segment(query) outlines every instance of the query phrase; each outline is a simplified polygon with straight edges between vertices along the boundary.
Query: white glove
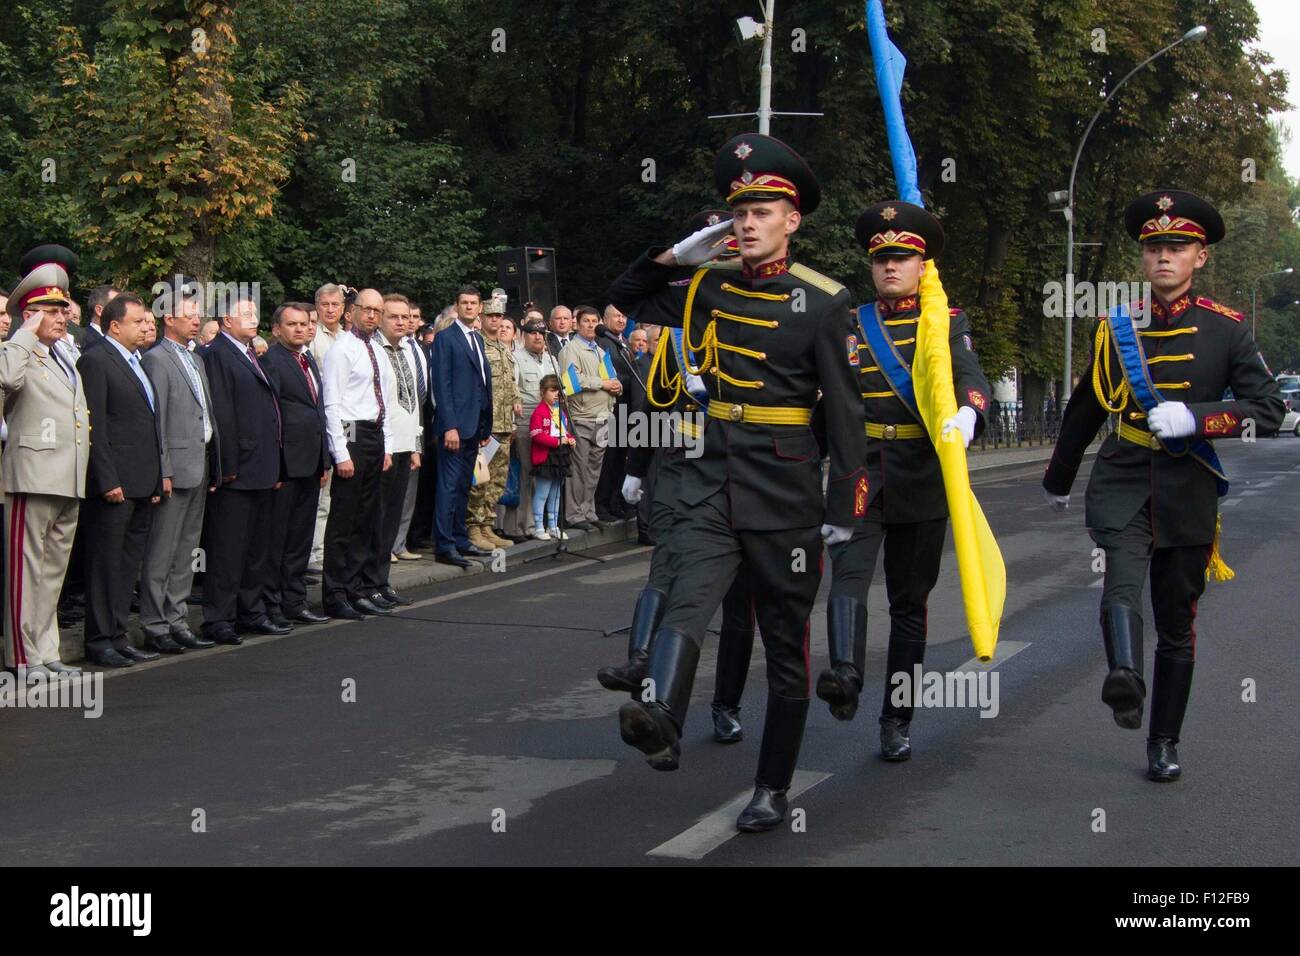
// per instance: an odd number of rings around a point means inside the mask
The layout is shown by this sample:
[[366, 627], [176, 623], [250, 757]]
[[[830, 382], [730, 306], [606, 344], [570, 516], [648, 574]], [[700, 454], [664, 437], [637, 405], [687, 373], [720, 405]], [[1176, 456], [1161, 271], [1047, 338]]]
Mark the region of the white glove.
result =
[[821, 535], [826, 546], [830, 546], [848, 541], [851, 537], [854, 529], [850, 527], [837, 526], [826, 524], [821, 525]]
[[727, 248], [716, 241], [732, 229], [732, 220], [729, 219], [711, 226], [705, 227], [672, 246], [672, 255], [679, 265], [693, 266], [702, 264], [715, 258]]
[[1048, 505], [1052, 507], [1057, 511], [1063, 511], [1068, 510], [1070, 500], [1069, 495], [1059, 496], [1052, 493], [1045, 488], [1043, 488], [1044, 497]]
[[977, 418], [975, 410], [969, 406], [962, 406], [955, 415], [944, 422], [941, 431], [941, 440], [944, 440], [950, 431], [958, 430], [962, 436], [964, 447], [968, 447], [973, 438]]
[[1148, 413], [1148, 425], [1151, 432], [1161, 439], [1175, 439], [1194, 435], [1196, 431], [1196, 418], [1184, 403], [1166, 401], [1159, 404]]
[[622, 487], [622, 495], [629, 504], [636, 504], [643, 498], [642, 479], [632, 476], [627, 476], [624, 481]]

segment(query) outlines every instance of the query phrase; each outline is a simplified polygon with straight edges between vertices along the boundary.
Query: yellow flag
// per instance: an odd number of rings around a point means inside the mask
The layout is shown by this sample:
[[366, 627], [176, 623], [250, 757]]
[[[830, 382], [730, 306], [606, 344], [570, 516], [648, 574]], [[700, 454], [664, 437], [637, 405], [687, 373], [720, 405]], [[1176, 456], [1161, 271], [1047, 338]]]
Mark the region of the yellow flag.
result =
[[956, 413], [949, 335], [949, 304], [934, 262], [928, 262], [920, 286], [922, 310], [912, 368], [912, 375], [918, 408], [940, 461], [956, 551], [967, 621], [975, 653], [980, 660], [990, 660], [994, 654], [1006, 593], [1006, 571], [998, 545], [970, 486], [966, 455], [959, 433], [953, 430], [945, 441], [941, 436], [942, 423]]

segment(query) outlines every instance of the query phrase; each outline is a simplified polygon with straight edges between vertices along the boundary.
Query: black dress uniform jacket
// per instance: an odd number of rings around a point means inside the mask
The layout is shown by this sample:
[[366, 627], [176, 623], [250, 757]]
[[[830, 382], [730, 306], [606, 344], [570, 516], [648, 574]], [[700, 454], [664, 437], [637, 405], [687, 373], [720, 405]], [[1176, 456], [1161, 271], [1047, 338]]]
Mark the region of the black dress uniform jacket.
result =
[[[1277, 385], [1239, 313], [1190, 292], [1168, 306], [1153, 302], [1150, 327], [1138, 330], [1151, 379], [1166, 400], [1185, 402], [1196, 419], [1196, 436], [1210, 439], [1240, 436], [1246, 422], [1253, 419], [1256, 435], [1276, 431], [1285, 413]], [[1154, 547], [1208, 545], [1214, 540], [1219, 502], [1214, 474], [1189, 455], [1179, 457], [1125, 440], [1114, 432], [1102, 442], [1087, 488], [1085, 517], [1087, 528], [1112, 532], [1125, 528], [1148, 498], [1151, 502]], [[1049, 493], [1067, 495], [1086, 449], [1108, 414], [1095, 393], [1093, 379], [1098, 358], [1095, 335], [1093, 353], [1087, 370], [1073, 392], [1063, 417], [1061, 432], [1043, 482]], [[1127, 391], [1122, 421], [1147, 433], [1146, 417]], [[1117, 386], [1124, 371], [1112, 341], [1107, 347], [1112, 378]], [[1227, 388], [1232, 390], [1233, 400], [1222, 400]]]
[[[704, 455], [684, 462], [681, 498], [683, 505], [697, 505], [725, 487], [730, 497], [732, 524], [738, 530], [773, 530], [810, 527], [826, 523], [839, 526], [859, 525], [866, 510], [868, 485], [864, 467], [865, 441], [859, 392], [849, 355], [855, 354], [858, 337], [851, 323], [848, 291], [834, 281], [798, 264], [760, 270], [766, 274], [747, 276], [739, 260], [724, 260], [707, 264], [692, 303], [691, 342], [699, 346], [710, 321], [716, 322], [717, 359], [703, 374], [712, 400], [727, 406], [751, 405], [765, 407], [814, 409], [821, 388], [826, 406], [830, 472], [823, 508], [821, 461], [817, 442], [809, 425], [775, 425], [713, 419], [705, 430]], [[680, 281], [681, 268], [653, 262], [657, 247], [640, 257], [612, 285], [608, 298], [621, 310], [647, 322], [681, 328], [689, 285]]]
[[[887, 488], [883, 504], [883, 523], [915, 522], [948, 517], [948, 507], [938, 455], [928, 436], [912, 439], [866, 438], [866, 457], [871, 500]], [[991, 388], [972, 347], [969, 319], [961, 309], [951, 309], [949, 343], [952, 359], [952, 375], [957, 406], [969, 406], [976, 414], [975, 437], [984, 432]], [[885, 425], [922, 425], [902, 401], [894, 394], [864, 338], [860, 351], [860, 373], [865, 421]], [[920, 313], [919, 296], [909, 296], [898, 300], [892, 309], [882, 300], [879, 304], [885, 328], [902, 360], [911, 368], [915, 353], [915, 345]]]
[[[680, 487], [682, 465], [686, 458], [688, 443], [694, 448], [698, 438], [682, 438], [681, 443], [655, 449], [649, 442], [642, 443], [628, 449], [626, 469], [628, 477], [645, 478], [651, 469], [651, 461], [657, 452], [660, 464], [655, 474], [654, 493], [656, 500], [671, 502], [675, 508]], [[691, 429], [707, 429], [708, 422], [699, 403], [683, 388], [670, 408], [659, 408], [651, 405], [644, 390], [639, 390], [630, 408], [631, 412], [651, 416], [657, 413], [681, 415], [683, 425], [679, 426]], [[680, 372], [675, 351], [669, 342], [665, 347], [664, 366], [667, 379], [671, 380]], [[661, 402], [665, 397], [657, 381], [652, 381], [647, 370], [646, 383]], [[663, 429], [653, 428], [655, 435], [662, 434]], [[665, 339], [672, 333], [662, 332]]]

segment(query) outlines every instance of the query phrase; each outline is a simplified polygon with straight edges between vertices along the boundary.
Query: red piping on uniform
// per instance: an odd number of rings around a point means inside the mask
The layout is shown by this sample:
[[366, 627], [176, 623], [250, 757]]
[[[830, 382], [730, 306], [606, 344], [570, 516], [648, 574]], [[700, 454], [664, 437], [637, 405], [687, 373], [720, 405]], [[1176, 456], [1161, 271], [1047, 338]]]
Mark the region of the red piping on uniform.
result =
[[9, 558], [11, 563], [9, 595], [11, 614], [15, 661], [15, 666], [26, 666], [27, 662], [21, 628], [22, 578], [23, 567], [22, 558], [25, 517], [26, 493], [20, 493], [13, 496], [9, 548]]

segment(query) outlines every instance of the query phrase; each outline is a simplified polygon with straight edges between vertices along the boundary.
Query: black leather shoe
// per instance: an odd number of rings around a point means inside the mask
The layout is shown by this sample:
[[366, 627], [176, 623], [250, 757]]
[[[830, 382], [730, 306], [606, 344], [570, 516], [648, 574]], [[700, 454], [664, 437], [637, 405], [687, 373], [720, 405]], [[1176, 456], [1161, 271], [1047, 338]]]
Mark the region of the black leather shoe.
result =
[[243, 641], [233, 628], [228, 625], [211, 630], [206, 633], [206, 636], [217, 644], [226, 645], [242, 645]]
[[327, 603], [323, 605], [323, 611], [330, 619], [363, 620], [366, 616], [354, 607], [351, 602], [344, 601], [339, 603]]
[[743, 729], [738, 718], [740, 707], [732, 707], [715, 703], [712, 707], [712, 712], [714, 731], [714, 739], [720, 743], [734, 743], [743, 740]]
[[363, 596], [372, 603], [379, 607], [390, 610], [397, 605], [385, 596], [381, 590], [373, 591]]
[[475, 564], [456, 550], [449, 552], [440, 552], [435, 555], [435, 562], [456, 566], [462, 568], [470, 568]]
[[237, 625], [237, 630], [241, 632], [272, 636], [281, 636], [291, 633], [292, 627], [287, 621], [283, 624], [278, 624], [268, 617], [256, 622]]
[[901, 762], [910, 759], [911, 753], [909, 733], [910, 723], [905, 723], [893, 717], [880, 717], [880, 726], [881, 755], [884, 760], [890, 762]]
[[164, 654], [176, 655], [185, 653], [185, 647], [167, 635], [146, 639], [145, 646], [151, 650]]
[[464, 557], [472, 557], [487, 558], [493, 555], [492, 551], [482, 549], [471, 544], [465, 547], [458, 549], [459, 554]]
[[138, 662], [144, 662], [158, 659], [161, 655], [155, 651], [141, 649], [129, 645], [117, 651], [120, 655]]
[[623, 704], [619, 712], [620, 733], [624, 742], [646, 754], [647, 761], [654, 770], [669, 771], [678, 769], [680, 753], [680, 735], [667, 710], [656, 702], [645, 703], [638, 700]]
[[391, 609], [386, 607], [382, 607], [374, 603], [367, 597], [355, 599], [350, 602], [354, 609], [366, 615], [387, 616], [391, 615]]
[[788, 807], [787, 791], [783, 789], [779, 790], [760, 785], [755, 788], [753, 797], [737, 819], [736, 826], [740, 832], [761, 832], [773, 829], [784, 821]]
[[189, 632], [183, 634], [175, 633], [169, 636], [174, 642], [183, 647], [189, 649], [205, 649], [215, 646], [213, 641], [199, 635]]
[[304, 608], [288, 616], [289, 622], [311, 625], [324, 623], [331, 619], [326, 615], [318, 614], [309, 608]]
[[591, 522], [583, 520], [585, 521], [572, 522], [567, 525], [567, 529], [574, 529], [589, 532], [597, 530], [597, 525]]
[[92, 651], [87, 654], [88, 659], [97, 666], [109, 668], [123, 668], [133, 666], [135, 661], [120, 654], [114, 649], [110, 648], [103, 651]]
[[291, 627], [290, 622], [283, 613], [278, 612], [274, 613], [268, 613], [268, 619], [270, 622], [278, 627]]
[[395, 607], [402, 606], [410, 606], [412, 601], [403, 596], [390, 586], [386, 586], [378, 592], [388, 601], [390, 605]]
[[1157, 782], [1170, 782], [1178, 780], [1181, 775], [1181, 768], [1174, 740], [1167, 738], [1158, 738], [1147, 742], [1148, 779]]

